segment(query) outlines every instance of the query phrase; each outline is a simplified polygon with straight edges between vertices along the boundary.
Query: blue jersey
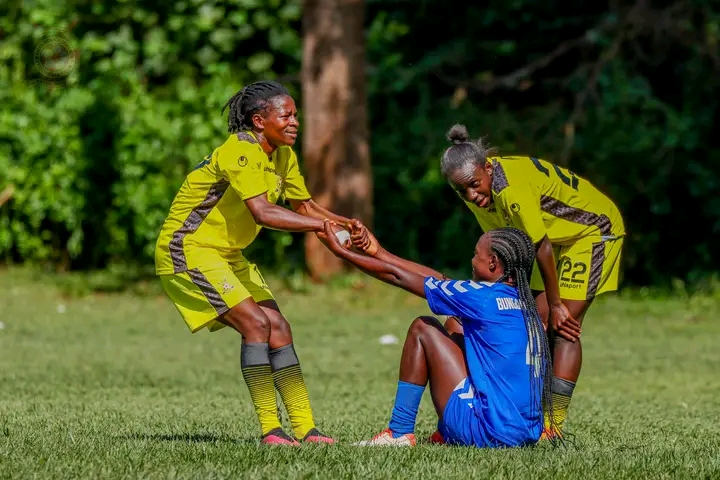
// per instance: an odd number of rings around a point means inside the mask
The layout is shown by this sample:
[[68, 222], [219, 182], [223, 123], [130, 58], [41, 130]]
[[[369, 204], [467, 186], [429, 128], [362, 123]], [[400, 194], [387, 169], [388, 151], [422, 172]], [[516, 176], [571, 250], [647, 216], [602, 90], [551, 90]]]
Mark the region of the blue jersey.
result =
[[457, 316], [462, 320], [465, 342], [465, 352], [470, 388], [459, 396], [471, 410], [474, 416], [462, 417], [476, 420], [460, 426], [476, 446], [513, 446], [533, 443], [538, 440], [542, 429], [540, 363], [535, 346], [530, 344], [517, 289], [506, 284], [468, 281], [443, 281], [428, 277], [425, 284], [425, 293], [430, 308], [435, 314]]

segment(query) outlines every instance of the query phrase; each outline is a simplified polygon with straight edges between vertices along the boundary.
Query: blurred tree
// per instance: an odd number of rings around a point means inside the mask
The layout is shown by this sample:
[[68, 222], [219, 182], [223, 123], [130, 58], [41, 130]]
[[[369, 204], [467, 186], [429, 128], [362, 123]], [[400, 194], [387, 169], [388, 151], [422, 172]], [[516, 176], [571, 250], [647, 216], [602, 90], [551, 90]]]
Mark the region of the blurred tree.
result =
[[[303, 154], [309, 190], [319, 204], [341, 215], [360, 219], [370, 226], [372, 219], [372, 181], [369, 151], [365, 70], [364, 0], [305, 0], [303, 15], [304, 60], [302, 69], [304, 134], [303, 139]], [[315, 279], [326, 278], [342, 270], [342, 262], [323, 246], [314, 234], [307, 234], [305, 246], [307, 266]]]

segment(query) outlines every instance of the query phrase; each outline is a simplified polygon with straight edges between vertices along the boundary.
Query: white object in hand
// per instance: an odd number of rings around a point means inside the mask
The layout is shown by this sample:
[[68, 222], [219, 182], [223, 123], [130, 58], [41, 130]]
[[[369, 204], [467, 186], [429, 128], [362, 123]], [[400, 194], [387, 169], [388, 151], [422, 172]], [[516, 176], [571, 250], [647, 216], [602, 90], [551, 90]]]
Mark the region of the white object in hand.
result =
[[338, 238], [341, 244], [345, 244], [346, 241], [350, 240], [350, 236], [351, 237], [349, 232], [343, 229], [337, 232], [335, 232], [335, 234]]

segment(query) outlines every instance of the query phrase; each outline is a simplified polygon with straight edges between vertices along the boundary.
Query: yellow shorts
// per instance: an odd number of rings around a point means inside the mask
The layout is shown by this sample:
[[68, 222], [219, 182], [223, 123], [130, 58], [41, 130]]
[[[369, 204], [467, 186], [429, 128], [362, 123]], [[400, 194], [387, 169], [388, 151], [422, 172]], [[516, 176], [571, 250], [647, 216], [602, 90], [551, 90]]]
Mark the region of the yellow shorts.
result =
[[[618, 286], [621, 254], [623, 242], [623, 237], [603, 241], [599, 239], [585, 239], [568, 246], [554, 246], [554, 253], [557, 263], [557, 270], [560, 298], [568, 300], [590, 300], [603, 293], [617, 290]], [[545, 290], [542, 278], [536, 262], [534, 266], [530, 286], [534, 290], [541, 291]]]
[[244, 300], [251, 297], [257, 302], [275, 299], [257, 266], [247, 261], [235, 263], [218, 264], [205, 268], [196, 268], [176, 274], [160, 275], [163, 288], [182, 316], [191, 332], [194, 333], [206, 327], [211, 331], [219, 330], [225, 326], [216, 319]]

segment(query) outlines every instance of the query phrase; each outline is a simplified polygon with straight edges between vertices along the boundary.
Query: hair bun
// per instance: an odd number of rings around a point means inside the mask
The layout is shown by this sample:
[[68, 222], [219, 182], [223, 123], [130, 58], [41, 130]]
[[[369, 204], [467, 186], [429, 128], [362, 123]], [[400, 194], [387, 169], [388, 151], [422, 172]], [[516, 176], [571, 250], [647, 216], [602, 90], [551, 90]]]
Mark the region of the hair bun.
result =
[[456, 124], [449, 131], [447, 135], [448, 140], [455, 144], [460, 144], [468, 141], [469, 137], [468, 131], [466, 125]]

